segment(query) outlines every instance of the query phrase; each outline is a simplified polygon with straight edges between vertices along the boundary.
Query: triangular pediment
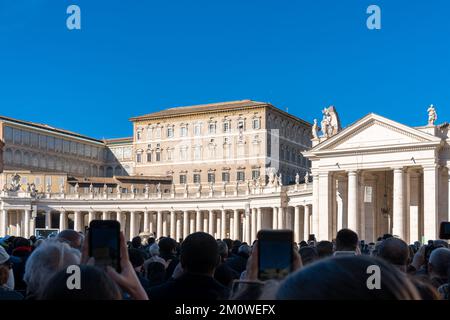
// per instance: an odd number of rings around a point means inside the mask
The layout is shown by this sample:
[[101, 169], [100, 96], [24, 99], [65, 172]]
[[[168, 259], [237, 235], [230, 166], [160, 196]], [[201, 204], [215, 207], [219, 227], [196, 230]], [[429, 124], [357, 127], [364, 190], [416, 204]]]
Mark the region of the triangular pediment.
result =
[[323, 151], [339, 151], [344, 150], [367, 149], [373, 148], [401, 146], [428, 143], [440, 143], [441, 139], [429, 134], [380, 116], [375, 114], [369, 114], [336, 135], [324, 141], [312, 149], [311, 153]]

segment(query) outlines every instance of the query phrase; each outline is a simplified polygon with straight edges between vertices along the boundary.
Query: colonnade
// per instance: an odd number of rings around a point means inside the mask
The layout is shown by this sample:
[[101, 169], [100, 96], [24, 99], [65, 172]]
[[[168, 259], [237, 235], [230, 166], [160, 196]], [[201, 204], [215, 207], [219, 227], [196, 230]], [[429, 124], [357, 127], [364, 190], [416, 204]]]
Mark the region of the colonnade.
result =
[[0, 236], [9, 235], [28, 237], [34, 234], [36, 228], [53, 229], [62, 230], [72, 228], [83, 233], [93, 219], [116, 220], [121, 224], [121, 228], [127, 239], [131, 240], [135, 236], [142, 234], [148, 234], [156, 237], [169, 236], [179, 241], [191, 233], [199, 231], [207, 232], [217, 238], [230, 238], [252, 243], [257, 237], [257, 232], [262, 229], [290, 229], [294, 231], [296, 241], [306, 240], [312, 232], [311, 205], [297, 205], [284, 207], [253, 207], [226, 209], [163, 209], [159, 210], [133, 209], [123, 210], [91, 209], [87, 210], [83, 209], [59, 210], [38, 207], [37, 212], [31, 209], [6, 209], [0, 210]]

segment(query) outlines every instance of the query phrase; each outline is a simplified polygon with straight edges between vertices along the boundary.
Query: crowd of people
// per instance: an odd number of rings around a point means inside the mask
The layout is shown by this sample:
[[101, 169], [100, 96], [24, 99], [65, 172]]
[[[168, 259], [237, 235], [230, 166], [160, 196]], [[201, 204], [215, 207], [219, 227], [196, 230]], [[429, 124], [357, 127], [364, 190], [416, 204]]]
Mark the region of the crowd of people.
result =
[[[100, 269], [89, 255], [87, 235], [71, 230], [64, 230], [54, 237], [48, 239], [26, 238], [9, 236], [0, 239], [0, 300], [56, 300], [60, 299], [135, 300], [237, 300], [270, 299], [292, 300], [357, 299], [412, 300], [430, 300], [449, 299], [450, 250], [448, 242], [443, 240], [430, 241], [426, 244], [416, 243], [409, 245], [399, 238], [386, 234], [373, 243], [361, 241], [356, 233], [348, 229], [341, 229], [333, 241], [302, 241], [293, 245], [293, 257], [292, 272], [283, 280], [259, 281], [258, 276], [258, 247], [256, 242], [251, 244], [232, 239], [216, 239], [205, 232], [195, 232], [179, 242], [169, 237], [153, 238], [136, 237], [128, 244], [121, 233], [120, 246], [120, 272], [110, 267]], [[69, 288], [67, 282], [71, 274], [66, 268], [77, 264], [81, 276], [79, 288]], [[377, 265], [380, 271], [379, 287], [375, 288], [368, 287], [368, 267]]]

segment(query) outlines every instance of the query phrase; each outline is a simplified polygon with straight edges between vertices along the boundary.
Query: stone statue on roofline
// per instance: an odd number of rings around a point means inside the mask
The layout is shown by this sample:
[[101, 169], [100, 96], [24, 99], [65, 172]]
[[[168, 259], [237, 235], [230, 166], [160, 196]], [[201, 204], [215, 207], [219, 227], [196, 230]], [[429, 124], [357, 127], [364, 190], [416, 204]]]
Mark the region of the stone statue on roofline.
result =
[[300, 177], [298, 172], [297, 171], [295, 178], [295, 183], [297, 186], [300, 182]]
[[312, 128], [312, 133], [313, 139], [317, 139], [319, 138], [318, 136], [318, 132], [320, 129], [318, 126], [318, 124], [317, 119], [314, 119], [314, 122]]
[[437, 113], [433, 104], [431, 104], [427, 110], [428, 114], [428, 125], [433, 127], [437, 119]]
[[[322, 134], [320, 138], [324, 138], [326, 139], [338, 133], [341, 129], [340, 119], [334, 106], [328, 106], [330, 107], [322, 109], [323, 118], [321, 122], [321, 128]], [[313, 125], [313, 131], [316, 130], [315, 132], [317, 133], [318, 129], [317, 125], [315, 120], [315, 125]], [[313, 132], [313, 137], [315, 137], [314, 135], [315, 133]]]

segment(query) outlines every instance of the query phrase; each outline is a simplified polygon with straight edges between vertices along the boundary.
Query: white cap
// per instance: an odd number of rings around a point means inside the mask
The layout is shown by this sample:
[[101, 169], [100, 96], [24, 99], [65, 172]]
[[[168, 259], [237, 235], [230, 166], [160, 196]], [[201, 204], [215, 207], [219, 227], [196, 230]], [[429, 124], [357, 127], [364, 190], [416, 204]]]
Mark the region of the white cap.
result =
[[3, 246], [0, 245], [0, 264], [2, 264], [6, 262], [10, 259], [10, 256], [9, 255], [3, 247]]

